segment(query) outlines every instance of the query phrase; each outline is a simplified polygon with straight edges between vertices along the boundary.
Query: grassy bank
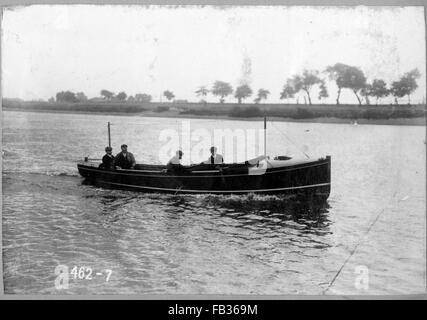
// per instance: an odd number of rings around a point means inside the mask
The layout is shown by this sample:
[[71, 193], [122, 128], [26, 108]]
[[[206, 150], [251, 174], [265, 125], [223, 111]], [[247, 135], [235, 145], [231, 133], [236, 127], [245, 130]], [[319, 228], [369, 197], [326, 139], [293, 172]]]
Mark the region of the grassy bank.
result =
[[216, 103], [159, 103], [153, 102], [147, 103], [111, 102], [66, 103], [28, 102], [3, 99], [3, 110], [70, 112], [135, 115], [166, 117], [215, 118], [250, 119], [257, 119], [265, 115], [271, 118], [286, 120], [314, 122], [342, 122], [346, 123], [356, 120], [361, 123], [397, 124], [402, 121], [406, 124], [425, 125], [425, 105], [345, 105], [329, 105], [325, 104], [317, 105], [281, 104], [236, 104], [226, 103], [222, 104]]

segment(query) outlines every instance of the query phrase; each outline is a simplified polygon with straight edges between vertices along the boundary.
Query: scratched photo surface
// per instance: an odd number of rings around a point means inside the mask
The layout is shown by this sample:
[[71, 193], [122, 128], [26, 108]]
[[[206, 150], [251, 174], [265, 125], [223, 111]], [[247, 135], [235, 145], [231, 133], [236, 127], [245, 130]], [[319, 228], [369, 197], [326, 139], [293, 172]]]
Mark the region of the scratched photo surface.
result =
[[[157, 6], [36, 5], [4, 8], [2, 22], [2, 246], [4, 291], [8, 294], [145, 294], [362, 295], [426, 293], [426, 150], [425, 104], [426, 94], [425, 24], [423, 7]], [[162, 165], [185, 143], [182, 165], [199, 163], [210, 157], [209, 148], [216, 131], [244, 134], [244, 143], [220, 149], [226, 163], [241, 162], [264, 154], [291, 157], [290, 161], [331, 156], [330, 196], [321, 204], [279, 195], [247, 194], [226, 194], [148, 193], [105, 188], [84, 183], [76, 165], [86, 157], [100, 160], [108, 143], [107, 122], [114, 156], [125, 143], [138, 163]], [[268, 121], [264, 144], [263, 115]], [[165, 138], [176, 133], [179, 142]]]

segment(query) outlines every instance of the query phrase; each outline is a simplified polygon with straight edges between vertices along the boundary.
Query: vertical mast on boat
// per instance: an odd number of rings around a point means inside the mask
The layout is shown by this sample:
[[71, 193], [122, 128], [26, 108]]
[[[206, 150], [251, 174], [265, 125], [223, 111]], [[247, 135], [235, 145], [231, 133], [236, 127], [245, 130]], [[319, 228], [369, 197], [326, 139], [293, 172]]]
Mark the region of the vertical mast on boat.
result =
[[108, 122], [108, 127], [107, 125], [108, 129], [108, 146], [111, 147], [111, 142], [110, 127], [110, 122]]
[[264, 154], [265, 158], [267, 156], [266, 153], [266, 131], [267, 127], [266, 120], [266, 116], [264, 116]]

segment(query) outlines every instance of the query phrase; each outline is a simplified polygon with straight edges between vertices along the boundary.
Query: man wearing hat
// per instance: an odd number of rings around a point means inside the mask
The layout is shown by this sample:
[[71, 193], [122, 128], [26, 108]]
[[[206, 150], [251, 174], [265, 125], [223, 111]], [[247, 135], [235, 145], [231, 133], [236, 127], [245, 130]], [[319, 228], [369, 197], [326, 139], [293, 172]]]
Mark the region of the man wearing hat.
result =
[[127, 151], [127, 146], [128, 145], [124, 144], [120, 146], [122, 151], [116, 155], [114, 163], [115, 167], [119, 168], [120, 169], [134, 169], [136, 162], [134, 157], [133, 154]]
[[109, 146], [108, 145], [105, 149], [106, 154], [104, 155], [102, 159], [102, 163], [100, 166], [101, 168], [109, 170], [113, 170], [114, 168], [114, 162], [115, 158], [112, 153], [112, 148]]

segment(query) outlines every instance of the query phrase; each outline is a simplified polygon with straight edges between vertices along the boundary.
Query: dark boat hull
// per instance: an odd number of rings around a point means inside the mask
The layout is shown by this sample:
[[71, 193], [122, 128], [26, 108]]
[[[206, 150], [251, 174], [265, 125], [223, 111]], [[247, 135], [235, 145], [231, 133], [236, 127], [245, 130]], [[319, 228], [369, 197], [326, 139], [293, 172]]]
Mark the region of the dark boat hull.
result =
[[330, 180], [331, 160], [329, 156], [324, 159], [310, 161], [262, 170], [253, 166], [237, 165], [224, 165], [220, 170], [216, 168], [199, 170], [195, 167], [174, 172], [166, 171], [163, 166], [138, 165], [137, 170], [105, 170], [87, 162], [78, 163], [79, 174], [84, 177], [86, 182], [100, 187], [148, 192], [174, 193], [219, 194], [245, 194], [250, 193], [273, 194], [287, 194], [309, 196], [315, 196], [326, 200], [330, 193]]

